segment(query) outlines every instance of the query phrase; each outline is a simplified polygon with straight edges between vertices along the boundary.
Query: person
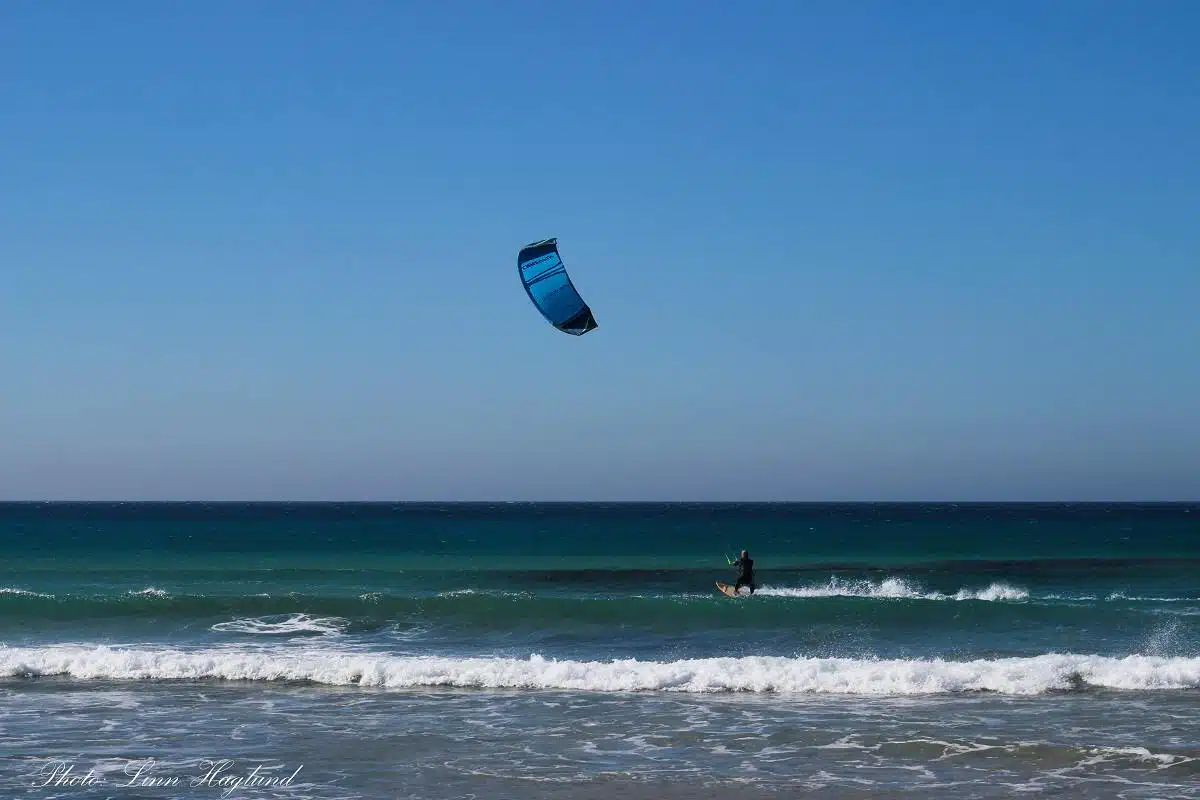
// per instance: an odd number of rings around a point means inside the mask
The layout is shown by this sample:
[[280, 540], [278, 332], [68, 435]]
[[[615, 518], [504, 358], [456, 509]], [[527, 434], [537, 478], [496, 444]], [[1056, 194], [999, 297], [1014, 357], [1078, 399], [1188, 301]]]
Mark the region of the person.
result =
[[739, 591], [742, 586], [748, 586], [750, 590], [750, 594], [754, 594], [756, 587], [754, 582], [753, 565], [753, 560], [750, 558], [747, 550], [743, 549], [740, 554], [740, 557], [732, 564], [738, 571], [738, 576], [735, 584], [733, 588], [735, 593]]

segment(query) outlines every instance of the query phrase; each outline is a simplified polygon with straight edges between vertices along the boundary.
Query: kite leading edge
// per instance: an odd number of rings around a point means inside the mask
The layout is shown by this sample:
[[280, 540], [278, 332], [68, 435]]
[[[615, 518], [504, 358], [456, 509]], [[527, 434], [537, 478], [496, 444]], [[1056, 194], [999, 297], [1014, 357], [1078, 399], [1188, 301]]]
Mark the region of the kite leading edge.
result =
[[571, 282], [557, 248], [556, 239], [552, 238], [527, 245], [521, 249], [518, 255], [518, 271], [524, 287], [530, 299], [538, 310], [556, 329], [572, 335], [580, 336], [599, 327], [591, 311]]

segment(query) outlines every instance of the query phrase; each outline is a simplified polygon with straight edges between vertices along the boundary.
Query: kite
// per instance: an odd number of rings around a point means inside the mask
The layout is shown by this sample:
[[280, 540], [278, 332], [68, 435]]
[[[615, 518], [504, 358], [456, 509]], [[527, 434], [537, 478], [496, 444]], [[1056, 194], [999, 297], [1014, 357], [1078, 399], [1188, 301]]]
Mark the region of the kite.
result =
[[596, 328], [597, 323], [591, 311], [571, 282], [557, 248], [557, 240], [553, 238], [527, 245], [520, 250], [518, 256], [518, 271], [523, 285], [531, 301], [547, 321], [560, 331], [579, 337]]

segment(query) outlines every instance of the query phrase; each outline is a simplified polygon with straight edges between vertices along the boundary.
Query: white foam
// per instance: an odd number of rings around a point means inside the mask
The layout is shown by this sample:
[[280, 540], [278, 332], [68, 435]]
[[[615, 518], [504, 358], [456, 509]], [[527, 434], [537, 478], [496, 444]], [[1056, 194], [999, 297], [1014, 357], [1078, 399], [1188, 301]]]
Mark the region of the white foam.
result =
[[1001, 583], [994, 583], [982, 589], [960, 589], [954, 594], [924, 591], [918, 586], [902, 578], [892, 577], [876, 582], [868, 580], [846, 581], [833, 577], [824, 585], [796, 587], [761, 586], [756, 594], [773, 596], [811, 598], [828, 597], [856, 597], [886, 599], [956, 600], [1005, 601], [1021, 601], [1029, 598], [1028, 590]]
[[1127, 601], [1144, 602], [1165, 602], [1169, 603], [1178, 602], [1194, 602], [1200, 599], [1196, 597], [1171, 597], [1149, 596], [1129, 596], [1120, 591], [1116, 591], [1107, 596], [1106, 601], [1119, 601], [1123, 600]]
[[324, 635], [337, 635], [349, 624], [347, 620], [337, 617], [312, 617], [302, 612], [284, 617], [267, 617], [239, 619], [212, 625], [211, 629], [215, 631], [251, 634], [275, 635], [301, 633], [318, 633]]
[[1029, 593], [1025, 589], [1000, 583], [993, 583], [984, 589], [976, 590], [960, 589], [953, 599], [960, 600], [1007, 601], [1021, 601], [1029, 598]]
[[462, 588], [437, 592], [435, 596], [439, 598], [464, 597], [467, 596], [479, 596], [510, 599], [514, 598], [527, 599], [533, 597], [532, 593], [528, 591], [509, 591], [494, 589]]
[[0, 595], [11, 595], [46, 598], [53, 598], [55, 595], [41, 593], [14, 587], [0, 587]]
[[160, 598], [168, 598], [170, 595], [164, 590], [153, 587], [149, 587], [138, 591], [130, 590], [127, 594], [135, 596], [146, 596]]
[[1162, 766], [1169, 766], [1196, 761], [1195, 757], [1181, 755], [1177, 754], [1155, 753], [1144, 747], [1108, 747], [1094, 748], [1089, 751], [1093, 755], [1079, 765], [1082, 766], [1090, 766], [1117, 758], [1124, 757], [1146, 762], [1156, 763]]
[[127, 680], [196, 679], [309, 681], [332, 685], [354, 684], [392, 688], [433, 687], [582, 690], [603, 692], [654, 691], [687, 692], [822, 693], [854, 695], [918, 695], [983, 691], [1024, 695], [1089, 686], [1134, 691], [1200, 689], [1200, 657], [1112, 656], [1049, 654], [1032, 657], [964, 661], [785, 657], [729, 657], [658, 662], [634, 660], [598, 661], [554, 660], [534, 655], [527, 659], [396, 656], [317, 649], [267, 652], [229, 648], [193, 650], [72, 645], [44, 647], [0, 647], [0, 676], [63, 676]]

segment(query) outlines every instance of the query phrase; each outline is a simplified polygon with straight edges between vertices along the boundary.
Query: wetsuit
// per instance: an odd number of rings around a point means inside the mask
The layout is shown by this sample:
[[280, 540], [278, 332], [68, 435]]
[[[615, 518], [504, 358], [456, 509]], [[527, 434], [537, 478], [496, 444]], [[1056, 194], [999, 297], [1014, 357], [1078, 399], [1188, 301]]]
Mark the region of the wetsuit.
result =
[[737, 561], [734, 562], [734, 566], [738, 569], [738, 577], [734, 586], [735, 593], [743, 586], [748, 586], [752, 595], [756, 587], [754, 582], [753, 567], [753, 560], [748, 557], [743, 558], [739, 557]]

